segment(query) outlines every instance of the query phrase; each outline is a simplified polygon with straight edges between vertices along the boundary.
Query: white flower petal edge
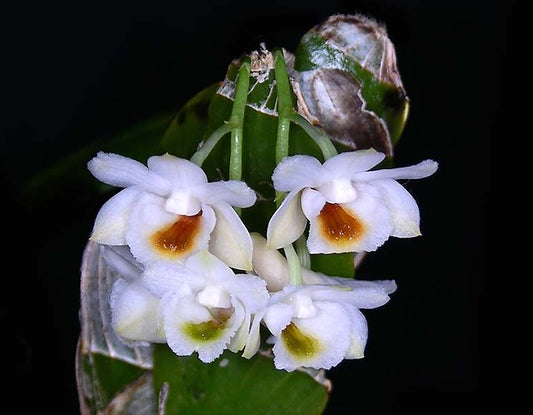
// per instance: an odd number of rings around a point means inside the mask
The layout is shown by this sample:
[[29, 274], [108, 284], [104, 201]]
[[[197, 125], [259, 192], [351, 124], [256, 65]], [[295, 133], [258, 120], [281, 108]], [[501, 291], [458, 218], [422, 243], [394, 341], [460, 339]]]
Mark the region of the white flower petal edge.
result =
[[255, 275], [241, 274], [235, 275], [229, 266], [205, 250], [188, 257], [182, 264], [156, 263], [147, 267], [141, 278], [144, 284], [153, 295], [161, 297], [160, 311], [162, 316], [165, 336], [171, 349], [179, 356], [189, 355], [197, 351], [199, 359], [206, 363], [213, 361], [227, 348], [235, 352], [243, 349], [249, 334], [252, 314], [266, 305], [269, 297], [265, 281]]
[[[146, 166], [135, 160], [115, 154], [99, 152], [88, 164], [89, 171], [97, 178], [107, 184], [125, 188], [103, 205], [97, 217], [91, 239], [99, 243], [117, 245], [129, 244], [136, 258], [144, 264], [165, 258], [172, 261], [181, 261], [187, 256], [207, 246], [211, 233], [215, 230], [213, 249], [231, 263], [233, 268], [249, 270], [251, 265], [251, 244], [246, 228], [238, 216], [230, 211], [231, 206], [248, 207], [255, 203], [256, 195], [245, 183], [237, 181], [219, 181], [210, 183], [202, 169], [190, 161], [167, 154], [149, 157]], [[212, 214], [214, 209], [218, 213], [219, 219]], [[222, 238], [229, 238], [225, 247]], [[148, 225], [150, 236], [143, 225]]]
[[351, 152], [343, 152], [325, 161], [322, 167], [329, 172], [332, 177], [346, 177], [348, 172], [355, 173], [364, 172], [374, 167], [386, 158], [385, 153], [380, 153], [373, 149], [365, 149]]
[[124, 189], [113, 196], [103, 204], [97, 214], [90, 239], [95, 242], [108, 245], [126, 245], [126, 238], [127, 226], [131, 207], [140, 195], [140, 191], [137, 188], [133, 187]]
[[[388, 239], [393, 229], [391, 213], [382, 196], [376, 188], [365, 183], [358, 183], [355, 187], [358, 196], [351, 203], [339, 204], [330, 204], [327, 209], [322, 210], [323, 215], [319, 216], [309, 217], [310, 224], [307, 245], [310, 253], [370, 252], [374, 251]], [[311, 208], [303, 206], [304, 210], [310, 212]], [[340, 220], [346, 220], [344, 226]], [[329, 229], [326, 233], [323, 228]]]
[[[274, 361], [276, 368], [291, 371], [301, 367], [310, 367], [316, 369], [329, 369], [344, 359], [363, 358], [368, 334], [367, 322], [359, 309], [370, 309], [382, 306], [390, 300], [389, 295], [397, 289], [396, 284], [393, 280], [363, 281], [337, 277], [331, 277], [302, 268], [303, 285], [286, 285], [279, 291], [272, 293], [267, 306], [263, 309], [257, 311], [253, 318], [252, 324], [243, 354], [246, 359], [252, 357], [260, 348], [260, 328], [262, 323], [267, 327], [272, 335]], [[288, 268], [286, 259], [276, 250], [268, 249], [262, 235], [252, 233], [254, 244], [254, 270], [270, 284], [277, 287], [287, 281]]]
[[184, 187], [193, 187], [207, 182], [207, 177], [201, 168], [188, 160], [173, 156], [168, 153], [160, 156], [152, 156], [148, 158], [147, 163], [148, 169], [158, 175], [167, 179], [170, 183], [184, 185]]
[[232, 268], [248, 271], [252, 269], [252, 241], [249, 232], [234, 209], [228, 204], [221, 203], [213, 206], [215, 213], [216, 221], [216, 225], [210, 237], [209, 246], [209, 250]]
[[276, 189], [283, 192], [296, 191], [313, 185], [316, 174], [322, 168], [321, 164], [316, 158], [305, 155], [295, 155], [283, 159], [274, 170], [272, 177], [273, 184]]
[[[274, 336], [274, 363], [277, 368], [292, 371], [299, 367], [311, 367], [317, 369], [329, 369], [344, 359], [359, 358], [363, 357], [368, 335], [366, 321], [358, 308], [374, 308], [384, 304], [390, 299], [380, 283], [370, 288], [371, 283], [363, 290], [357, 290], [343, 284], [337, 284], [332, 280], [330, 285], [315, 285], [289, 286], [272, 296], [263, 318], [265, 324]], [[291, 306], [290, 320], [287, 324], [288, 316], [287, 306]]]
[[267, 230], [267, 244], [269, 248], [274, 248], [279, 249], [293, 242], [301, 236], [304, 232], [307, 224], [307, 220], [303, 213], [301, 203], [301, 192], [295, 191], [288, 194], [278, 209], [274, 213], [269, 222]]
[[[293, 156], [283, 159], [273, 171], [273, 182], [276, 190], [289, 192], [286, 200], [276, 211], [268, 224], [267, 235], [268, 247], [280, 248], [296, 240], [307, 222], [302, 223], [302, 212], [310, 222], [310, 232], [308, 240], [308, 248], [311, 253], [367, 252], [376, 250], [380, 246], [391, 236], [407, 238], [420, 235], [420, 216], [416, 202], [403, 186], [395, 181], [399, 179], [418, 179], [430, 176], [437, 170], [438, 164], [430, 159], [408, 167], [367, 171], [381, 162], [386, 155], [371, 149], [341, 153], [329, 159], [323, 164], [309, 156]], [[296, 194], [301, 195], [301, 206], [296, 206]]]
[[147, 265], [158, 261], [175, 262], [181, 262], [193, 253], [207, 249], [211, 233], [215, 227], [216, 221], [215, 213], [211, 207], [206, 205], [201, 205], [201, 215], [176, 215], [165, 210], [164, 199], [156, 195], [145, 193], [137, 200], [130, 213], [128, 230], [126, 236], [126, 241], [135, 257], [142, 263]]
[[212, 362], [226, 349], [232, 338], [244, 320], [244, 310], [238, 305], [233, 309], [229, 318], [215, 320], [207, 308], [199, 304], [195, 299], [193, 295], [181, 297], [175, 295], [166, 297], [163, 303], [164, 327], [169, 346], [178, 356], [186, 356], [197, 352], [199, 359], [206, 363]]
[[285, 327], [273, 345], [274, 364], [277, 369], [283, 369], [287, 371], [292, 371], [302, 367], [309, 367], [317, 369], [328, 369], [340, 363], [345, 357], [350, 347], [351, 336], [346, 334], [351, 333], [350, 320], [342, 306], [339, 304], [327, 302], [315, 302], [316, 314], [313, 318], [293, 318], [290, 324]]
[[420, 215], [418, 206], [415, 200], [409, 192], [404, 187], [394, 180], [377, 180], [372, 183], [379, 189], [388, 208], [391, 216], [392, 225], [391, 236], [402, 238], [415, 237], [421, 235], [420, 226]]
[[110, 299], [110, 303], [112, 316], [112, 325], [116, 333], [121, 337], [129, 341], [138, 342], [165, 343], [166, 339], [162, 329], [162, 320], [160, 312], [160, 299], [152, 294], [143, 286], [139, 280], [130, 281], [120, 278], [114, 283]]
[[90, 160], [87, 165], [90, 172], [99, 180], [107, 184], [118, 187], [129, 187], [137, 185], [144, 185], [148, 184], [151, 190], [159, 194], [166, 194], [170, 189], [170, 183], [165, 179], [153, 173], [145, 166], [141, 163], [133, 159], [116, 154], [110, 153], [98, 152], [96, 157]]

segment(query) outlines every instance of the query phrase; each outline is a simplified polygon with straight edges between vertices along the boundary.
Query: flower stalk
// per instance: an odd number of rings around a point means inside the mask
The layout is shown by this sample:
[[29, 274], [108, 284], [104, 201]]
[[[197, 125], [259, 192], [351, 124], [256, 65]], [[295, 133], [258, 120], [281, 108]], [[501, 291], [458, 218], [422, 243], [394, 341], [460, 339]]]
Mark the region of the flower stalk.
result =
[[200, 148], [196, 151], [190, 159], [190, 161], [201, 167], [206, 158], [207, 158], [220, 139], [232, 130], [233, 126], [231, 122], [226, 122], [226, 123], [217, 128], [204, 142]]
[[310, 136], [320, 149], [325, 160], [326, 160], [338, 154], [336, 149], [331, 140], [312, 125], [303, 117], [299, 114], [294, 111], [290, 115], [290, 120], [299, 126]]
[[229, 176], [230, 180], [241, 180], [242, 176], [242, 148], [244, 116], [248, 93], [250, 73], [250, 61], [248, 57], [241, 62], [238, 76], [233, 107], [229, 122], [231, 126], [231, 142], [229, 168]]
[[276, 147], [276, 163], [279, 163], [284, 157], [288, 156], [289, 150], [290, 115], [293, 111], [289, 81], [283, 51], [277, 48], [274, 53], [276, 84], [278, 99], [278, 123]]

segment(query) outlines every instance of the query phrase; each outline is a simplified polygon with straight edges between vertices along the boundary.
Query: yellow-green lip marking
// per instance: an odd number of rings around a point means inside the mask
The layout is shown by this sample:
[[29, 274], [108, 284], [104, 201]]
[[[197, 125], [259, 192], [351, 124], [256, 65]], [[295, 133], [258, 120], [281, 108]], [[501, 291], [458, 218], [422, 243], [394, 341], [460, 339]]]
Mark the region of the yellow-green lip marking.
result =
[[321, 348], [320, 344], [316, 339], [305, 334], [292, 322], [281, 332], [281, 337], [288, 351], [295, 356], [301, 359], [310, 359], [320, 352]]
[[220, 321], [210, 320], [205, 322], [199, 323], [185, 323], [183, 328], [186, 334], [193, 339], [197, 341], [206, 342], [214, 341], [219, 339], [222, 335], [224, 331], [225, 327], [225, 321]]

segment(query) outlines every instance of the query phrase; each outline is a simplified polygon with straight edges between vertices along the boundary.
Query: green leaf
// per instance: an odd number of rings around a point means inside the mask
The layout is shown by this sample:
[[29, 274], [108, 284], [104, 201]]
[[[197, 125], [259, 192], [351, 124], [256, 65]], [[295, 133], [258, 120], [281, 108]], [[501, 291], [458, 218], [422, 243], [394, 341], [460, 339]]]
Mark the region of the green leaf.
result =
[[130, 401], [134, 399], [135, 393], [143, 392], [140, 396], [148, 395], [152, 398], [142, 405], [147, 407], [151, 401], [155, 408], [155, 398], [153, 390], [152, 377], [151, 373], [128, 363], [99, 354], [82, 354], [78, 352], [78, 368], [77, 372], [80, 407], [85, 408], [86, 414], [96, 414], [117, 404], [112, 401], [118, 397], [122, 397], [121, 401], [125, 404], [125, 396], [128, 395]]
[[314, 271], [323, 273], [327, 275], [350, 278], [354, 277], [354, 253], [343, 253], [341, 254], [317, 254], [311, 255], [311, 267]]
[[226, 415], [273, 414], [310, 415], [321, 414], [325, 408], [328, 396], [327, 388], [306, 373], [298, 371], [290, 372], [276, 370], [271, 359], [260, 355], [255, 356], [248, 361], [237, 354], [227, 351], [215, 361], [209, 364], [202, 363], [196, 356], [178, 357], [165, 345], [156, 345], [154, 353], [154, 375], [155, 389], [158, 394], [163, 390], [166, 395], [164, 402], [165, 414]]
[[[218, 82], [204, 89], [187, 101], [183, 107], [173, 116], [161, 139], [161, 148], [165, 151], [178, 157], [189, 159], [196, 150], [200, 142], [206, 131], [208, 124], [208, 108], [211, 100], [220, 85]], [[146, 153], [145, 158], [151, 155]]]

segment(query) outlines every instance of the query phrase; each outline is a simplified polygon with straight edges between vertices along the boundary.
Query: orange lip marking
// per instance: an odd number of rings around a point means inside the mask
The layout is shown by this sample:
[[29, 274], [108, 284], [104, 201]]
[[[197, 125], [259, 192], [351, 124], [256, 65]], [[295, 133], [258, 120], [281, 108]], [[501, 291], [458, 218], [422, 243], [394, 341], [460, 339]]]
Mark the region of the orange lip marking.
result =
[[318, 219], [322, 233], [327, 240], [335, 244], [340, 246], [355, 242], [363, 236], [365, 229], [363, 223], [350, 213], [343, 209], [339, 204], [326, 203], [319, 214]]
[[178, 215], [177, 221], [163, 229], [154, 233], [151, 240], [156, 249], [163, 254], [172, 257], [178, 257], [185, 254], [193, 249], [195, 245], [195, 240], [201, 229], [201, 219], [202, 211], [197, 214], [192, 216]]

